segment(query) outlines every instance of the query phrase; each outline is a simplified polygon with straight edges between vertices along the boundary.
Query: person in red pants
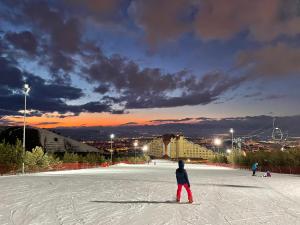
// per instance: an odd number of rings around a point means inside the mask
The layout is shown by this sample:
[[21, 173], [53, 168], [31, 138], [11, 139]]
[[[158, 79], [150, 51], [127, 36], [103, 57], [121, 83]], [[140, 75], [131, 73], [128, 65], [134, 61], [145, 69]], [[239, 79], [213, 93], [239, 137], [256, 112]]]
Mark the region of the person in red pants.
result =
[[193, 199], [191, 190], [190, 189], [190, 185], [187, 173], [185, 169], [184, 168], [184, 162], [183, 160], [179, 160], [178, 163], [179, 168], [176, 169], [176, 176], [178, 188], [177, 189], [177, 196], [176, 201], [179, 202], [181, 202], [180, 201], [182, 186], [184, 186], [187, 192], [188, 196], [189, 203], [193, 203]]

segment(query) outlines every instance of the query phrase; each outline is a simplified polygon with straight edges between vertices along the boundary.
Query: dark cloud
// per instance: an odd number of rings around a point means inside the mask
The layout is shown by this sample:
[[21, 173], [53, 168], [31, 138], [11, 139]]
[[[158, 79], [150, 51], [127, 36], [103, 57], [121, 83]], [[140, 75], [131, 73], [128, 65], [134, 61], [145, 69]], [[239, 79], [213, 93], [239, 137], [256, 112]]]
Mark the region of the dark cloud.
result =
[[100, 0], [102, 1], [94, 0], [87, 0], [83, 1], [79, 0], [64, 0], [64, 1], [67, 5], [67, 7], [71, 8], [75, 8], [76, 12], [89, 17], [98, 22], [109, 24], [120, 22], [124, 17], [125, 12], [123, 12], [123, 8], [127, 5], [126, 1], [120, 0]]
[[192, 6], [193, 1], [179, 0], [174, 0], [170, 1], [164, 0], [155, 0], [149, 1], [137, 0], [132, 2], [130, 9], [132, 15], [135, 19], [138, 24], [143, 27], [146, 34], [147, 39], [150, 43], [155, 44], [163, 40], [172, 40], [177, 38], [185, 32], [191, 31], [191, 27], [192, 23], [187, 17], [191, 12]]
[[[109, 90], [113, 93], [113, 97], [106, 93], [106, 98], [115, 103], [124, 105], [126, 109], [140, 108], [171, 107], [190, 105], [208, 104], [218, 99], [224, 93], [239, 86], [244, 82], [248, 80], [246, 76], [233, 76], [219, 72], [208, 73], [199, 78], [186, 71], [180, 71], [176, 73], [166, 73], [158, 68], [145, 68], [141, 69], [136, 63], [118, 55], [114, 55], [110, 57], [106, 57], [100, 53], [95, 53], [94, 59], [98, 59], [88, 67], [83, 68], [82, 75], [87, 81], [94, 84], [95, 82], [100, 85], [94, 90], [102, 94]], [[172, 96], [172, 91], [175, 96]]]
[[5, 14], [4, 19], [16, 26], [30, 27], [31, 32], [26, 30], [19, 33], [9, 32], [5, 35], [6, 39], [17, 48], [24, 50], [28, 53], [33, 54], [39, 49], [39, 52], [37, 53], [40, 64], [49, 67], [50, 71], [59, 75], [58, 73], [64, 71], [70, 72], [74, 68], [75, 62], [73, 58], [73, 54], [78, 54], [82, 43], [81, 36], [81, 26], [79, 22], [76, 18], [72, 17], [64, 10], [46, 1], [16, 1], [12, 2], [6, 1], [2, 3], [7, 5], [7, 7], [14, 7], [14, 10], [11, 15]]
[[38, 126], [47, 125], [56, 125], [61, 123], [59, 122], [42, 122], [40, 123], [34, 124]]
[[247, 94], [242, 97], [246, 98], [250, 98], [257, 97], [262, 95], [262, 92], [257, 92], [253, 93]]
[[[1, 90], [0, 96], [10, 111], [22, 108], [22, 94], [19, 89], [26, 78], [32, 87], [31, 97], [31, 107], [42, 112], [52, 112], [56, 111], [63, 114], [70, 112], [77, 114], [81, 112], [109, 112], [115, 114], [126, 113], [127, 109], [173, 107], [189, 105], [202, 105], [219, 102], [223, 95], [248, 81], [264, 77], [281, 77], [287, 74], [299, 74], [300, 53], [298, 48], [294, 48], [282, 43], [276, 43], [263, 48], [241, 52], [237, 57], [236, 68], [241, 69], [245, 75], [235, 75], [222, 72], [214, 72], [203, 74], [195, 74], [184, 70], [177, 72], [169, 73], [157, 68], [141, 67], [135, 62], [119, 55], [105, 55], [96, 43], [88, 40], [89, 33], [84, 30], [83, 23], [87, 21], [83, 14], [90, 18], [89, 12], [102, 23], [119, 18], [129, 13], [137, 24], [142, 27], [149, 42], [155, 44], [163, 40], [173, 40], [188, 32], [195, 32], [204, 40], [219, 39], [229, 39], [241, 32], [247, 32], [258, 41], [267, 41], [274, 40], [282, 35], [292, 37], [300, 32], [298, 12], [293, 1], [264, 0], [260, 1], [234, 0], [230, 5], [226, 0], [214, 1], [210, 0], [196, 1], [175, 0], [171, 1], [145, 1], [139, 0], [123, 2], [118, 0], [106, 1], [91, 0], [87, 1], [67, 1], [62, 2], [42, 1], [5, 1], [0, 4], [9, 4], [10, 8], [14, 5], [11, 15], [6, 14], [0, 16], [25, 30], [19, 32], [5, 31], [4, 39], [16, 49], [21, 49], [31, 54], [37, 54], [39, 61], [39, 65], [49, 68], [53, 79], [49, 81], [19, 70], [17, 63], [0, 57]], [[76, 100], [83, 97], [82, 89], [71, 86], [70, 76], [74, 74], [82, 76], [95, 87], [94, 91], [102, 96], [98, 100], [79, 105], [68, 105], [66, 100]], [[0, 50], [6, 47], [0, 39]]]
[[63, 51], [69, 53], [74, 53], [79, 50], [80, 40], [80, 33], [79, 24], [77, 20], [73, 18], [65, 18], [64, 12], [57, 9], [51, 8], [49, 6], [46, 2], [42, 1], [36, 2], [26, 2], [23, 7], [24, 15], [28, 18], [30, 22], [37, 25], [40, 29], [45, 31], [49, 33], [50, 35], [52, 46], [54, 49]]
[[1, 118], [1, 115], [0, 118], [0, 126], [18, 126], [22, 125], [22, 122], [17, 122], [7, 118]]
[[283, 94], [269, 94], [271, 95], [264, 96], [260, 98], [256, 99], [257, 100], [261, 101], [270, 100], [276, 100], [281, 99], [287, 97], [287, 95]]
[[298, 63], [300, 60], [300, 48], [289, 47], [286, 43], [276, 43], [278, 44], [268, 46], [253, 50], [244, 51], [239, 54], [237, 58], [237, 66], [244, 69], [245, 68], [248, 70], [249, 76], [262, 77], [266, 78], [267, 77], [271, 78], [278, 77], [285, 77], [288, 75], [299, 75], [300, 71], [300, 64]]
[[263, 0], [259, 1], [243, 0], [232, 0], [229, 4], [227, 0], [213, 1], [215, 0], [203, 0], [199, 1], [189, 0], [162, 0], [148, 1], [140, 0], [136, 0], [131, 2], [129, 9], [130, 13], [135, 20], [137, 24], [141, 26], [145, 32], [147, 40], [151, 43], [156, 43], [168, 40], [173, 40], [188, 32], [195, 32], [202, 40], [227, 40], [232, 38], [242, 32], [247, 32], [251, 38], [261, 42], [274, 40], [282, 35], [290, 37], [294, 37], [300, 33], [300, 5], [298, 0], [289, 0], [285, 1], [277, 0]]
[[[179, 82], [180, 89], [173, 88], [172, 91], [183, 89], [179, 96], [173, 97], [168, 95], [163, 92], [157, 92], [153, 95], [137, 95], [134, 93], [130, 93], [130, 95], [126, 96], [127, 101], [126, 108], [144, 108], [167, 107], [173, 107], [189, 105], [203, 105], [211, 103], [219, 99], [221, 95], [228, 91], [238, 87], [244, 82], [247, 81], [247, 77], [234, 77], [220, 73], [216, 73], [219, 75], [209, 74], [205, 75], [201, 80], [201, 78], [192, 78], [193, 81], [195, 79], [195, 83], [185, 82], [186, 80]], [[212, 82], [211, 79], [205, 79], [210, 76], [219, 77]], [[187, 77], [188, 80], [190, 77]]]
[[17, 48], [19, 48], [23, 50], [32, 55], [35, 54], [38, 44], [36, 39], [34, 35], [29, 31], [25, 31], [18, 33], [14, 32], [10, 32], [5, 34], [5, 38], [12, 44]]
[[135, 122], [130, 122], [126, 123], [119, 126], [134, 126], [139, 124]]
[[12, 63], [7, 58], [0, 57], [0, 78], [1, 76], [0, 85], [1, 91], [0, 96], [0, 100], [2, 107], [0, 110], [1, 115], [19, 115], [18, 111], [22, 110], [24, 106], [24, 96], [21, 89], [23, 86], [24, 80], [32, 87], [28, 97], [28, 109], [36, 110], [37, 111], [30, 115], [37, 115], [39, 116], [44, 113], [57, 112], [61, 114], [72, 113], [76, 115], [82, 112], [104, 112], [121, 113], [121, 111], [112, 109], [110, 104], [106, 101], [92, 102], [80, 105], [68, 105], [65, 100], [73, 100], [80, 99], [84, 95], [81, 89], [70, 86], [64, 84], [50, 83], [40, 77], [21, 71]]
[[98, 93], [103, 94], [107, 93], [109, 90], [109, 85], [105, 84], [100, 84], [99, 86], [94, 89], [94, 91]]
[[177, 123], [191, 121], [195, 119], [193, 118], [185, 118], [181, 119], [162, 119], [152, 120], [148, 122], [157, 123], [167, 123], [171, 122], [172, 124], [172, 122]]
[[11, 88], [15, 88], [22, 87], [23, 83], [23, 79], [21, 71], [16, 67], [13, 65], [15, 64], [3, 57], [0, 57], [0, 84], [2, 88], [1, 87], [2, 90], [6, 89], [6, 93]]

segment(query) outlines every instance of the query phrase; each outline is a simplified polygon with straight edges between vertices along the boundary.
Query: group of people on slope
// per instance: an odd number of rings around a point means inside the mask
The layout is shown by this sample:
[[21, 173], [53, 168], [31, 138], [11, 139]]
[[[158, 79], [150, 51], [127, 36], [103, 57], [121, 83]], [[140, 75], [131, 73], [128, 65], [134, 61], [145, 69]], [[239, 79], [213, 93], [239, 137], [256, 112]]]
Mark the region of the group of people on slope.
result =
[[[256, 162], [252, 165], [252, 169], [251, 167], [253, 173], [252, 176], [256, 176], [256, 172], [258, 168], [258, 163]], [[264, 177], [271, 177], [271, 174], [269, 170], [265, 172], [263, 176]]]
[[[176, 172], [177, 186], [178, 184], [177, 190], [176, 201], [179, 202], [180, 202], [182, 188], [183, 186], [186, 190], [188, 195], [188, 199], [189, 203], [193, 203], [193, 198], [192, 193], [190, 188], [190, 184], [186, 170], [184, 168], [184, 162], [183, 160], [179, 160], [178, 163], [178, 169], [177, 167]], [[255, 176], [258, 168], [258, 163], [256, 162], [252, 165], [252, 169], [251, 167], [253, 173], [252, 176]], [[266, 171], [264, 175], [262, 176], [267, 177], [271, 177], [271, 175], [270, 171]]]

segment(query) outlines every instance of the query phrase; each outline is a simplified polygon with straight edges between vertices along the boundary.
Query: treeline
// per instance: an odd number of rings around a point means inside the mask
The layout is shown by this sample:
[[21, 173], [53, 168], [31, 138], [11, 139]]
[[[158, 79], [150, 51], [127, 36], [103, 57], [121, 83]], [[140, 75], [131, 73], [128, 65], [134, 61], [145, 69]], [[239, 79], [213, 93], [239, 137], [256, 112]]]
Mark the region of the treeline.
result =
[[[85, 155], [81, 155], [74, 153], [70, 153], [66, 152], [62, 155], [58, 155], [50, 153], [45, 153], [43, 149], [37, 146], [30, 151], [26, 151], [23, 156], [23, 149], [21, 141], [17, 140], [16, 144], [14, 145], [4, 142], [0, 143], [0, 167], [1, 173], [7, 173], [11, 171], [20, 172], [22, 168], [23, 161], [25, 165], [25, 171], [36, 171], [46, 169], [50, 169], [58, 166], [64, 163], [88, 163], [92, 164], [110, 162], [110, 159], [106, 159], [104, 156], [99, 153], [89, 153]], [[138, 162], [144, 162], [150, 159], [146, 156], [135, 157], [113, 158], [113, 163], [117, 163], [123, 161], [131, 163]]]
[[259, 163], [260, 167], [267, 168], [271, 166], [294, 167], [300, 167], [300, 148], [296, 148], [283, 151], [279, 151], [269, 152], [265, 151], [251, 152], [246, 152], [248, 153], [238, 151], [234, 151], [229, 154], [217, 154], [213, 157], [209, 159], [210, 162], [219, 163], [230, 163], [235, 165], [246, 166], [250, 167], [255, 162]]
[[[95, 153], [88, 153], [86, 156], [82, 156], [78, 154], [74, 153], [71, 153], [65, 152], [61, 160], [65, 163], [77, 163], [75, 162], [82, 163], [101, 163], [110, 162], [110, 158], [108, 159], [107, 159], [102, 155]], [[149, 157], [145, 155], [141, 156], [133, 157], [113, 157], [112, 161], [115, 163], [123, 162], [123, 161], [131, 163], [138, 162], [145, 162], [149, 160]]]

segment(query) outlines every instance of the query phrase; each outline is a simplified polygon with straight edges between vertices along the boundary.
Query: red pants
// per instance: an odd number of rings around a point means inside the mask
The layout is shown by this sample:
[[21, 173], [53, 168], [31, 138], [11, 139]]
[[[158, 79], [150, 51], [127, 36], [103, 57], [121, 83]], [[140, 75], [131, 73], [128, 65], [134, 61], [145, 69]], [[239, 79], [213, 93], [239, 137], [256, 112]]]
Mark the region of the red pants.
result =
[[192, 193], [189, 187], [188, 188], [188, 184], [178, 184], [177, 195], [177, 200], [180, 201], [182, 186], [184, 186], [186, 190], [188, 195], [188, 199], [189, 201], [193, 201]]

